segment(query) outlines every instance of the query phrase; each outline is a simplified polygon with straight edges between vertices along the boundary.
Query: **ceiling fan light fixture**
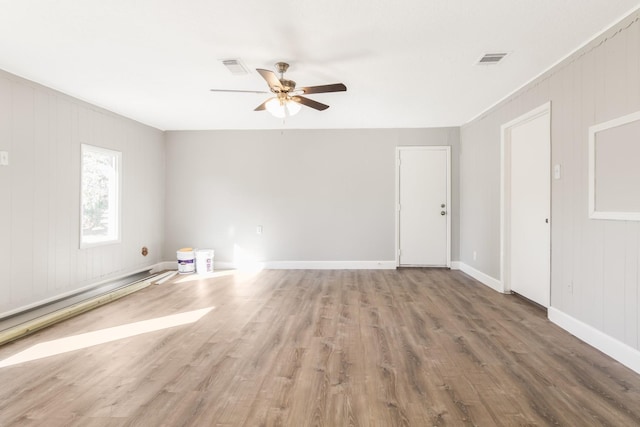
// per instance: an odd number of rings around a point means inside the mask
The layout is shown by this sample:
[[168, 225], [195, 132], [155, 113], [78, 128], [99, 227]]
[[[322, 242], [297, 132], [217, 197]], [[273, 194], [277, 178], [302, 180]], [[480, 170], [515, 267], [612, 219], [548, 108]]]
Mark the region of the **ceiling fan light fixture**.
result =
[[[253, 111], [262, 111], [267, 110], [274, 116], [278, 118], [284, 118], [296, 115], [301, 109], [304, 106], [320, 111], [326, 110], [330, 106], [301, 95], [322, 93], [339, 92], [348, 90], [343, 83], [337, 83], [324, 85], [303, 87], [296, 90], [296, 81], [284, 79], [284, 72], [288, 70], [289, 64], [282, 62], [280, 62], [275, 65], [280, 75], [280, 79], [273, 71], [257, 68], [256, 72], [266, 81], [273, 96], [256, 107]], [[220, 92], [269, 93], [264, 91], [246, 90], [217, 89], [211, 89], [211, 91]]]
[[301, 109], [301, 105], [289, 98], [282, 98], [274, 97], [265, 103], [266, 109], [274, 116], [278, 118], [284, 118], [296, 115]]

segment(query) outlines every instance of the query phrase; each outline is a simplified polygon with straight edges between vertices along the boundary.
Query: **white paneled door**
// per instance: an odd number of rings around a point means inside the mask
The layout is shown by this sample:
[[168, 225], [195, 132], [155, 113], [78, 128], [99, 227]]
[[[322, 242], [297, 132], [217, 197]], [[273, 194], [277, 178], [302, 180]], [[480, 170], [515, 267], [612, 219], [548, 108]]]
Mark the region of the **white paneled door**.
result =
[[527, 117], [509, 128], [509, 169], [510, 173], [508, 213], [509, 223], [509, 280], [511, 290], [548, 308], [550, 304], [550, 151], [550, 112], [544, 109], [531, 117]]
[[450, 147], [397, 147], [397, 201], [398, 205], [397, 218], [397, 266], [449, 267], [450, 262]]

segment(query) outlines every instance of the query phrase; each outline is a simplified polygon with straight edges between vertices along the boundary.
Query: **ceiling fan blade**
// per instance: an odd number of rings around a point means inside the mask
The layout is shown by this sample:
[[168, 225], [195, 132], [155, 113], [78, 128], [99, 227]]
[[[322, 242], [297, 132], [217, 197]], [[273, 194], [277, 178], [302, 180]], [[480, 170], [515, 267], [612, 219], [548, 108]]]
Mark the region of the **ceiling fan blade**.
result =
[[316, 86], [298, 88], [305, 94], [324, 93], [346, 91], [347, 89], [345, 85], [341, 83], [335, 83], [337, 84], [332, 84]]
[[273, 71], [262, 69], [256, 69], [257, 72], [265, 79], [268, 84], [270, 88], [276, 88], [282, 90], [284, 89], [280, 81], [277, 77], [275, 73]]
[[271, 99], [275, 99], [273, 98], [274, 97], [270, 98], [265, 101], [253, 110], [256, 111], [262, 111], [266, 109], [266, 105]]
[[315, 101], [305, 97], [300, 96], [297, 96], [290, 98], [294, 101], [304, 105], [320, 111], [326, 110], [329, 106], [325, 104]]
[[265, 94], [270, 92], [264, 91], [244, 90], [238, 90], [220, 89], [210, 89], [210, 91], [215, 92], [221, 92], [240, 93], [248, 93]]

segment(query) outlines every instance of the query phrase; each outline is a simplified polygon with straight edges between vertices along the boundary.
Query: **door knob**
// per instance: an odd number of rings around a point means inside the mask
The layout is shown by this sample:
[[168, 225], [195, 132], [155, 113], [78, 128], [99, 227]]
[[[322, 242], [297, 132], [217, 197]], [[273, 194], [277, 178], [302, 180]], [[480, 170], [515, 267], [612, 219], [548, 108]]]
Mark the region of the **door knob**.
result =
[[445, 211], [441, 211], [440, 215], [441, 214], [443, 216], [447, 213]]

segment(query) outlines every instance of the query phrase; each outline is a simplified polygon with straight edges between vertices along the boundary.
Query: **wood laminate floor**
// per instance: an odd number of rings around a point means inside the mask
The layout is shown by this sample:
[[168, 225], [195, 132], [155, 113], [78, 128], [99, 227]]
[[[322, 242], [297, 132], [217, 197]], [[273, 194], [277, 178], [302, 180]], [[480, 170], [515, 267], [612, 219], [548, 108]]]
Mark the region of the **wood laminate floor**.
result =
[[436, 269], [405, 269], [369, 271], [264, 271], [256, 274], [228, 273], [205, 280], [182, 275], [173, 282], [149, 288], [0, 348], [0, 362], [42, 342], [209, 307], [216, 307], [194, 323], [162, 329], [19, 364], [0, 368], [0, 425], [5, 426], [360, 426], [458, 426], [589, 425], [640, 426], [640, 376], [551, 324], [541, 309], [514, 296], [498, 294], [459, 272]]

